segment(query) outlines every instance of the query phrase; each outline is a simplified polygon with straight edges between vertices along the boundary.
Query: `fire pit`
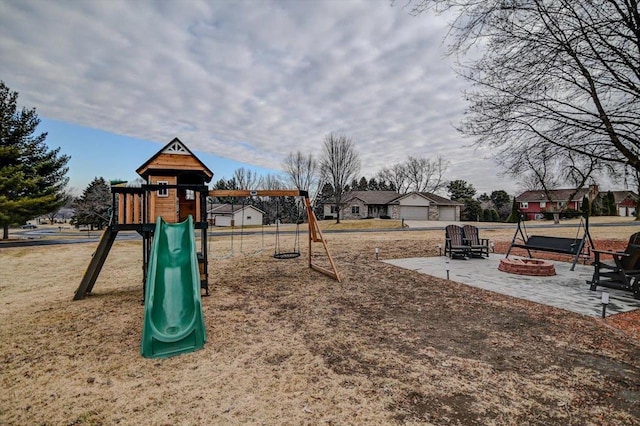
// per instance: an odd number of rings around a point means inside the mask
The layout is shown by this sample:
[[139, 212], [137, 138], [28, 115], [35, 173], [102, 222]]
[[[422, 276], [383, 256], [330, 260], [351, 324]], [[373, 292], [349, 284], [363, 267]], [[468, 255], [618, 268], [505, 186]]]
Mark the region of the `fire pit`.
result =
[[500, 262], [498, 269], [504, 272], [521, 275], [536, 276], [552, 276], [556, 274], [554, 265], [550, 262], [538, 259], [514, 258], [502, 258]]

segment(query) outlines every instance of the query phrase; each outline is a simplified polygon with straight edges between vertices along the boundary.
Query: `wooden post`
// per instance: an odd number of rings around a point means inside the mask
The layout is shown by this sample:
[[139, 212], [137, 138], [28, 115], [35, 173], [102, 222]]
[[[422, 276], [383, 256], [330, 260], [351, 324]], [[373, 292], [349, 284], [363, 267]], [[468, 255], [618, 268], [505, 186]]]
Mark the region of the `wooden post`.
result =
[[119, 193], [118, 196], [118, 223], [120, 224], [124, 224], [126, 223], [125, 214], [125, 194], [123, 193]]
[[134, 194], [133, 195], [133, 223], [137, 224], [142, 223], [141, 218], [141, 199], [140, 194], [136, 193]]
[[125, 214], [126, 216], [126, 223], [135, 223], [134, 220], [134, 215], [135, 195], [133, 194], [125, 194], [126, 204]]

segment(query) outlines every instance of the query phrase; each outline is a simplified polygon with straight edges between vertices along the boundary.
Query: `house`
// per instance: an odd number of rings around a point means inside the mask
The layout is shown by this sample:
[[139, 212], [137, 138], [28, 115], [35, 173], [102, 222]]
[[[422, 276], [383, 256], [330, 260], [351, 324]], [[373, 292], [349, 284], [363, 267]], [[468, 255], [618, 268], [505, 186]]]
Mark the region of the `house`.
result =
[[[400, 195], [394, 191], [351, 191], [345, 195], [342, 207], [340, 213], [340, 217], [345, 219], [350, 218], [365, 218], [370, 217], [377, 218], [391, 216], [390, 211], [388, 207], [389, 203]], [[323, 205], [323, 212], [325, 218], [336, 216], [336, 206], [330, 201]]]
[[[582, 188], [576, 192], [575, 189], [561, 189], [549, 190], [548, 195], [542, 190], [529, 190], [524, 192], [516, 197], [516, 202], [520, 211], [525, 215], [526, 219], [531, 220], [542, 219], [545, 212], [550, 212], [568, 209], [577, 210], [581, 208], [583, 198], [586, 194], [589, 198], [589, 188]], [[576, 193], [571, 197], [574, 192]]]
[[[629, 216], [635, 216], [637, 202], [640, 197], [632, 191], [624, 190], [626, 191], [610, 191], [613, 193], [618, 216], [628, 217]], [[606, 192], [600, 192], [600, 195], [606, 195]]]
[[[463, 204], [445, 198], [434, 194], [423, 192], [413, 192], [406, 194], [399, 194], [394, 191], [352, 191], [346, 194], [340, 210], [340, 218], [345, 219], [384, 218], [415, 220], [442, 220], [455, 221], [460, 220], [460, 214]], [[336, 214], [336, 206], [329, 202], [323, 204], [324, 218], [333, 218]]]
[[[599, 191], [598, 185], [592, 185], [588, 188], [581, 188], [576, 193], [575, 189], [557, 189], [548, 191], [549, 195], [542, 190], [529, 190], [522, 193], [515, 198], [519, 209], [525, 216], [529, 220], [543, 219], [545, 213], [567, 209], [580, 210], [582, 206], [582, 201], [585, 196], [592, 201], [599, 197], [606, 196], [607, 191]], [[631, 216], [635, 209], [635, 204], [638, 196], [630, 191], [612, 191], [615, 198], [618, 214], [621, 216]], [[575, 195], [571, 196], [575, 191]]]
[[207, 212], [207, 217], [210, 224], [214, 226], [226, 227], [231, 226], [243, 226], [262, 225], [264, 213], [263, 211], [251, 205], [216, 204], [210, 206]]

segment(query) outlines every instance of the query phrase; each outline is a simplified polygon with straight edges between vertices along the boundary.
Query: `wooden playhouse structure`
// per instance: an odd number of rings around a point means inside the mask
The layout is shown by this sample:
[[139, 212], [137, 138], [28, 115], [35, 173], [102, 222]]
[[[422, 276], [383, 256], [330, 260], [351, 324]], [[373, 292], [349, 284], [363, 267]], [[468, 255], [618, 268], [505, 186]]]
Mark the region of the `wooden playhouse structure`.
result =
[[[307, 193], [299, 190], [253, 191], [240, 190], [236, 191], [209, 191], [207, 184], [212, 180], [213, 172], [192, 153], [178, 138], [176, 137], [136, 170], [145, 183], [138, 187], [128, 187], [121, 184], [111, 186], [113, 208], [110, 220], [78, 288], [75, 293], [74, 300], [79, 300], [91, 292], [119, 231], [136, 231], [143, 237], [143, 283], [146, 283], [149, 259], [157, 218], [161, 216], [166, 222], [173, 223], [184, 221], [190, 214], [194, 219], [195, 231], [200, 233], [200, 248], [197, 256], [199, 265], [201, 288], [209, 295], [207, 240], [208, 228], [206, 207], [208, 196], [223, 197], [274, 196], [299, 196], [304, 197], [309, 223], [309, 267], [340, 281], [340, 277], [319, 227]], [[313, 264], [311, 250], [313, 241], [322, 243], [330, 263], [330, 269]]]

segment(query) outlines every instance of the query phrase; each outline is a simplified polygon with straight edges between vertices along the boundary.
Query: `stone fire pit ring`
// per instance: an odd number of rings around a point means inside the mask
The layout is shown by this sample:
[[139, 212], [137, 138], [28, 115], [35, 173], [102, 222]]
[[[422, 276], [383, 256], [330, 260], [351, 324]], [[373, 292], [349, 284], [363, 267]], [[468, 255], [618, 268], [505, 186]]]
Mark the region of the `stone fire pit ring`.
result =
[[501, 271], [513, 274], [532, 276], [551, 276], [556, 275], [555, 267], [554, 264], [548, 261], [539, 259], [521, 258], [510, 257], [501, 259], [498, 268]]

